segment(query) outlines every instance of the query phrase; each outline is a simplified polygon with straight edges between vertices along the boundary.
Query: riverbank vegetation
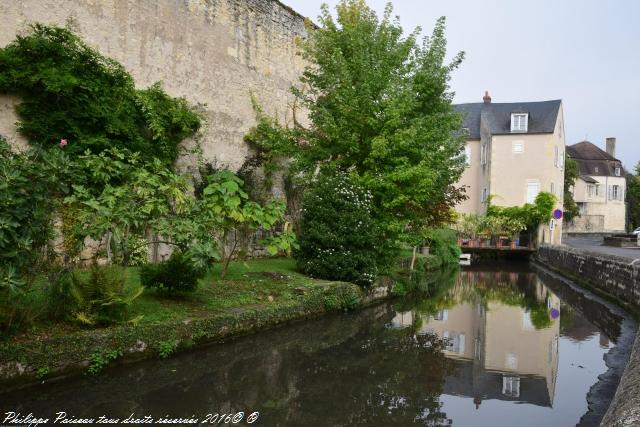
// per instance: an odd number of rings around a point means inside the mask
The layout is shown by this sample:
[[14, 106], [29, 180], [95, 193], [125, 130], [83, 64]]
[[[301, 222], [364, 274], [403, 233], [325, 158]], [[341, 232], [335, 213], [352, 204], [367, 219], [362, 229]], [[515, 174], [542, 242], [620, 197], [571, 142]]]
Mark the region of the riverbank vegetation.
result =
[[[382, 277], [393, 277], [406, 250], [411, 251], [410, 276], [416, 272], [458, 262], [451, 232], [433, 230], [448, 225], [454, 217], [452, 207], [465, 196], [454, 184], [464, 170], [463, 137], [457, 133], [462, 117], [453, 110], [448, 80], [463, 59], [461, 53], [445, 64], [444, 19], [438, 20], [432, 35], [419, 44], [417, 31], [405, 36], [389, 6], [381, 19], [361, 0], [343, 0], [334, 18], [325, 7], [319, 27], [300, 46], [309, 64], [295, 93], [296, 103], [308, 112], [309, 124], [285, 127], [255, 104], [258, 121], [245, 138], [257, 154], [238, 173], [202, 162], [197, 149], [189, 154], [200, 161], [198, 174], [183, 174], [174, 167], [186, 137], [197, 143], [202, 120], [198, 107], [165, 93], [160, 82], [140, 90], [123, 66], [88, 46], [71, 29], [34, 24], [28, 32], [0, 50], [0, 92], [20, 96], [18, 129], [29, 140], [30, 149], [18, 153], [0, 139], [0, 190], [0, 334], [37, 337], [39, 333], [144, 324], [165, 319], [187, 319], [217, 310], [267, 304], [277, 300], [296, 301], [295, 293], [322, 280], [350, 282], [366, 288]], [[245, 265], [264, 265], [262, 271], [237, 273], [256, 246], [262, 255], [295, 257], [296, 273], [290, 259]], [[290, 191], [287, 201], [270, 192], [275, 172], [282, 173]], [[322, 302], [333, 309], [353, 307], [354, 296], [349, 293]], [[432, 246], [433, 254], [416, 259], [418, 247]], [[150, 257], [150, 248], [166, 247], [162, 256]], [[262, 180], [254, 180], [250, 169], [261, 168]], [[301, 209], [294, 209], [296, 197], [302, 202]]]

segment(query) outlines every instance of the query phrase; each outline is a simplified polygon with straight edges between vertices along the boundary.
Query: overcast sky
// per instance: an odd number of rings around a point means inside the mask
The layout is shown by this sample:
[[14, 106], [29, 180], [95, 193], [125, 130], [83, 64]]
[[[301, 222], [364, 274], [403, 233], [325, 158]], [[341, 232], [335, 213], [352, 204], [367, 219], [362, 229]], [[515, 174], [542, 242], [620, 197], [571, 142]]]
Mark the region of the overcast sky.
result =
[[[488, 90], [494, 102], [508, 102], [562, 99], [565, 117], [566, 143], [570, 145], [587, 139], [604, 149], [606, 136], [617, 137], [617, 156], [627, 168], [634, 167], [640, 159], [640, 0], [539, 0], [526, 2], [510, 0], [394, 0], [394, 10], [407, 34], [419, 25], [425, 34], [429, 35], [438, 16], [447, 16], [447, 34], [449, 57], [463, 49], [467, 58], [453, 75], [451, 86], [456, 93], [455, 102], [481, 102], [484, 90]], [[322, 0], [282, 0], [287, 5], [316, 22]], [[381, 15], [387, 1], [381, 0], [368, 0], [368, 4]], [[337, 0], [327, 0], [333, 13]]]

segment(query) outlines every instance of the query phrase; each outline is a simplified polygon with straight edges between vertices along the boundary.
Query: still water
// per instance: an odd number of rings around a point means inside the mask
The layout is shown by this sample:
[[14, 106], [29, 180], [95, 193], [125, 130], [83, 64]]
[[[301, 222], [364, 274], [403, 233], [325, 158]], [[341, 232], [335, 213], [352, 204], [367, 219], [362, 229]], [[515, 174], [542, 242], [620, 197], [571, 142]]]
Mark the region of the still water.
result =
[[[204, 419], [208, 414], [245, 412], [244, 419], [237, 425], [247, 425], [247, 415], [259, 411], [254, 425], [273, 426], [302, 425], [306, 426], [363, 425], [375, 426], [436, 425], [475, 426], [574, 426], [588, 411], [586, 398], [590, 388], [607, 369], [602, 357], [617, 344], [622, 318], [604, 306], [550, 282], [526, 266], [495, 271], [472, 269], [453, 272], [426, 283], [420, 295], [379, 305], [358, 312], [325, 317], [242, 338], [171, 358], [116, 368], [96, 378], [83, 377], [0, 395], [0, 415], [8, 410], [54, 419], [57, 411], [65, 411], [68, 417], [96, 419], [102, 415], [123, 420], [130, 416]], [[598, 417], [584, 418], [582, 424], [595, 424]]]

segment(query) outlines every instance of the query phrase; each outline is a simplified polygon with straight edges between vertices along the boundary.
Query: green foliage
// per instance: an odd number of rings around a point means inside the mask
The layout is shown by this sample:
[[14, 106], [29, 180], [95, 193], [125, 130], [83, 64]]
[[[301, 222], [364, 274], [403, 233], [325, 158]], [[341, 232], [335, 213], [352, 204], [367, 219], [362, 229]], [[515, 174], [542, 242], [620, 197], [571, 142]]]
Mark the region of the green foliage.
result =
[[9, 265], [0, 267], [0, 338], [18, 329], [24, 323], [26, 310], [25, 293], [25, 283], [19, 276], [13, 266]]
[[[74, 193], [64, 201], [76, 207], [76, 221], [80, 224], [78, 237], [89, 235], [98, 241], [108, 235], [107, 249], [110, 260], [116, 261], [125, 266], [130, 264], [132, 255], [148, 244], [144, 237], [148, 230], [162, 230], [167, 237], [175, 237], [175, 244], [186, 245], [197, 228], [193, 223], [186, 236], [177, 234], [185, 228], [182, 216], [189, 212], [193, 204], [193, 200], [188, 194], [191, 188], [187, 177], [176, 174], [169, 169], [159, 160], [155, 159], [150, 163], [143, 163], [138, 153], [131, 153], [126, 150], [110, 148], [97, 155], [93, 155], [88, 152], [78, 157], [79, 168], [87, 173], [84, 185], [73, 185]], [[172, 232], [170, 225], [175, 219], [176, 231]]]
[[268, 192], [271, 188], [273, 183], [272, 179], [274, 172], [282, 169], [282, 159], [293, 156], [299, 151], [298, 143], [302, 140], [297, 136], [298, 132], [294, 129], [283, 128], [278, 122], [277, 118], [273, 118], [265, 114], [255, 98], [252, 97], [252, 103], [256, 116], [257, 124], [245, 135], [244, 139], [254, 151], [253, 155], [247, 160], [241, 169], [243, 175], [253, 172], [256, 168], [261, 167], [264, 175], [263, 189]]
[[425, 245], [430, 247], [430, 252], [439, 257], [444, 265], [458, 265], [461, 251], [458, 245], [455, 231], [448, 229], [430, 229], [425, 231], [423, 236], [425, 241]]
[[106, 368], [110, 363], [123, 355], [122, 351], [116, 350], [106, 350], [108, 351], [96, 352], [92, 353], [89, 359], [89, 366], [87, 370], [88, 374], [92, 375], [96, 375]]
[[564, 206], [563, 204], [564, 218], [566, 221], [570, 221], [575, 217], [579, 216], [579, 211], [572, 192], [569, 190], [575, 185], [575, 181], [579, 175], [579, 167], [577, 162], [567, 156], [565, 164], [564, 177]]
[[69, 163], [68, 158], [59, 150], [55, 150], [47, 155], [36, 150], [25, 153], [13, 153], [5, 141], [0, 139], [0, 270], [11, 266], [21, 275], [34, 275], [46, 252], [42, 250], [53, 236], [52, 224], [54, 211], [58, 203], [55, 196], [62, 194]]
[[149, 158], [157, 158], [169, 165], [177, 158], [179, 142], [196, 131], [200, 125], [200, 119], [184, 100], [169, 97], [157, 83], [144, 90], [136, 90], [133, 79], [121, 64], [103, 56], [85, 43], [69, 29], [35, 24], [28, 35], [17, 36], [15, 40], [0, 50], [0, 93], [11, 93], [23, 97], [17, 111], [20, 117], [19, 130], [29, 139], [30, 143], [40, 147], [51, 147], [64, 139], [69, 142], [66, 150], [77, 155], [88, 149], [94, 154], [113, 147], [125, 148]]
[[161, 292], [172, 295], [181, 293], [194, 291], [197, 287], [199, 280], [204, 277], [206, 270], [193, 265], [191, 259], [182, 253], [175, 251], [168, 260], [158, 264], [149, 264], [141, 266], [139, 271], [141, 283], [145, 288], [153, 288], [157, 289]]
[[140, 287], [136, 289], [127, 290], [119, 267], [101, 267], [94, 263], [91, 268], [88, 277], [83, 277], [78, 273], [72, 274], [72, 286], [70, 290], [74, 302], [73, 311], [73, 319], [83, 325], [94, 326], [104, 326], [127, 320], [128, 310], [133, 301], [143, 293], [144, 288]]
[[444, 17], [438, 20], [431, 36], [421, 44], [416, 41], [418, 30], [404, 38], [399, 21], [393, 20], [391, 5], [387, 6], [381, 19], [361, 0], [343, 0], [337, 5], [335, 18], [330, 14], [328, 6], [324, 6], [319, 20], [320, 28], [311, 30], [308, 38], [302, 44], [305, 59], [310, 63], [302, 76], [303, 90], [293, 90], [300, 103], [307, 108], [312, 125], [309, 129], [298, 129], [305, 144], [298, 151], [294, 167], [306, 173], [308, 178], [321, 165], [329, 170], [351, 171], [359, 183], [372, 192], [375, 216], [383, 220], [387, 230], [399, 235], [423, 225], [437, 225], [449, 219], [450, 208], [465, 196], [453, 186], [464, 170], [463, 139], [458, 131], [462, 122], [461, 116], [454, 111], [451, 102], [453, 95], [448, 86], [450, 74], [462, 62], [462, 53], [455, 55], [450, 64], [445, 64], [446, 46]]
[[321, 175], [305, 193], [300, 226], [300, 248], [294, 254], [300, 270], [305, 274], [323, 279], [349, 281], [361, 285], [368, 285], [373, 282], [379, 270], [389, 265], [389, 253], [385, 251], [385, 237], [384, 230], [375, 220], [372, 215], [372, 194], [354, 183], [349, 176], [343, 174]]
[[158, 347], [158, 352], [161, 359], [165, 359], [174, 353], [177, 349], [179, 344], [179, 340], [174, 339], [172, 340], [167, 340], [159, 342]]
[[628, 212], [629, 226], [630, 230], [634, 230], [635, 228], [640, 227], [640, 162], [637, 163], [635, 170], [635, 175], [627, 172], [626, 179], [626, 200], [628, 208]]
[[490, 204], [487, 209], [487, 217], [501, 217], [510, 220], [515, 220], [525, 225], [528, 230], [535, 230], [539, 225], [550, 221], [555, 204], [557, 199], [553, 194], [545, 192], [540, 192], [536, 197], [533, 204], [527, 203], [522, 206], [502, 207]]
[[49, 372], [50, 372], [48, 367], [40, 367], [36, 372], [36, 379], [38, 380], [42, 380], [46, 378], [49, 374]]
[[[202, 190], [198, 220], [200, 224], [205, 224], [208, 230], [208, 234], [217, 241], [223, 263], [221, 278], [225, 276], [230, 261], [236, 254], [242, 239], [259, 229], [270, 231], [279, 223], [284, 221], [285, 203], [280, 200], [273, 200], [263, 205], [250, 200], [248, 195], [243, 188], [244, 181], [228, 170], [219, 170], [208, 177], [208, 185]], [[297, 245], [292, 231], [285, 227], [281, 233], [275, 233], [261, 242], [267, 249], [272, 256], [281, 251], [288, 251]]]

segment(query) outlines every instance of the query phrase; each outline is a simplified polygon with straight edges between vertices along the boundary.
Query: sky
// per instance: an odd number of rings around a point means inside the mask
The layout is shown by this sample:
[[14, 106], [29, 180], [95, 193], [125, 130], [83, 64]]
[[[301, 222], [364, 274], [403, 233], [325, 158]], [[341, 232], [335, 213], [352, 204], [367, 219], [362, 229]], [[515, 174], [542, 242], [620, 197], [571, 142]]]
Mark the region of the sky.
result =
[[[562, 99], [567, 145], [587, 140], [604, 149], [606, 137], [616, 137], [616, 155], [628, 169], [633, 169], [640, 159], [640, 24], [640, 0], [539, 0], [526, 2], [510, 0], [394, 0], [393, 14], [399, 16], [401, 25], [407, 34], [420, 25], [423, 35], [429, 35], [437, 18], [445, 15], [447, 20], [448, 53], [450, 57], [459, 51], [465, 51], [465, 60], [452, 76], [451, 88], [455, 93], [454, 103], [481, 102], [485, 90], [489, 91], [493, 102], [514, 102]], [[316, 23], [322, 0], [281, 0]], [[383, 0], [368, 0], [368, 4], [381, 15], [387, 2]], [[338, 0], [326, 0], [333, 12]]]

